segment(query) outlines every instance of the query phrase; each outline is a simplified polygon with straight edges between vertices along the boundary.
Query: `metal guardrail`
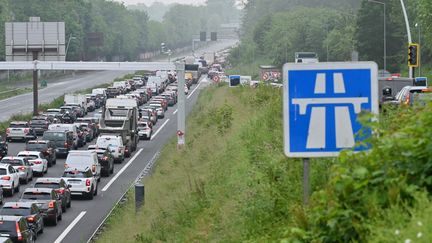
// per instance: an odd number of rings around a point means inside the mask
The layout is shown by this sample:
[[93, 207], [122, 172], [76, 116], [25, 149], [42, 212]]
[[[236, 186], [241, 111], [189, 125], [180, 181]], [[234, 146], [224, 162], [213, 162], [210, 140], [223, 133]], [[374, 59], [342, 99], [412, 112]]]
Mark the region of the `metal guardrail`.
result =
[[126, 191], [125, 191], [114, 205], [107, 215], [99, 225], [88, 240], [87, 239], [87, 243], [90, 243], [97, 239], [97, 236], [101, 234], [104, 226], [109, 218], [113, 212], [118, 206], [126, 201], [126, 195], [132, 188], [135, 184], [150, 173], [153, 167], [160, 155], [160, 151], [157, 151], [153, 157], [136, 178], [129, 186]]

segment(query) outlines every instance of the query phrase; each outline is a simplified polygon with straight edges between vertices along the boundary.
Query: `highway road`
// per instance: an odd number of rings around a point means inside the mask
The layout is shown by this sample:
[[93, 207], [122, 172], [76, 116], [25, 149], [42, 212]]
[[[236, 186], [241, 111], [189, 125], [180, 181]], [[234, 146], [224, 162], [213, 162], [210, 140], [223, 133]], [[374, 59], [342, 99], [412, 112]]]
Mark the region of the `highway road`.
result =
[[[39, 235], [37, 242], [63, 242], [67, 243], [84, 242], [88, 240], [109, 212], [113, 206], [145, 167], [155, 156], [176, 132], [177, 120], [177, 105], [169, 108], [165, 115], [165, 119], [160, 119], [154, 128], [152, 140], [144, 140], [140, 141], [137, 151], [129, 158], [120, 164], [115, 164], [114, 174], [109, 177], [103, 177], [98, 186], [98, 195], [92, 200], [82, 199], [78, 197], [73, 197], [72, 206], [63, 214], [63, 218], [57, 226], [46, 226], [43, 234]], [[209, 82], [205, 81], [191, 87], [191, 91], [187, 97], [187, 112], [189, 113], [196, 102], [200, 90], [206, 86]], [[57, 158], [57, 164], [49, 168], [48, 173], [43, 177], [57, 177], [61, 176], [64, 169], [65, 158]], [[20, 151], [24, 150], [25, 144], [19, 142], [9, 143], [9, 155], [15, 155]], [[27, 187], [31, 187], [35, 180], [27, 185], [20, 185], [20, 193], [16, 193], [13, 197], [5, 197], [6, 202], [14, 201], [18, 200], [22, 191]], [[93, 112], [88, 114], [93, 117]]]
[[[63, 218], [57, 226], [46, 226], [44, 233], [38, 236], [38, 242], [53, 242], [58, 243], [63, 242], [67, 243], [86, 242], [92, 235], [110, 211], [114, 205], [140, 174], [147, 164], [152, 161], [167, 142], [175, 135], [177, 123], [177, 106], [169, 107], [164, 119], [160, 119], [154, 128], [152, 141], [140, 141], [137, 151], [131, 157], [120, 164], [115, 164], [114, 174], [109, 177], [102, 178], [98, 186], [98, 195], [92, 200], [88, 200], [77, 198], [73, 198], [72, 205], [63, 216]], [[42, 102], [48, 102], [51, 97], [45, 97], [47, 94], [53, 98], [58, 96], [65, 92], [82, 89], [86, 87], [83, 83], [87, 84], [88, 80], [92, 80], [90, 87], [102, 83], [109, 82], [115, 76], [121, 76], [125, 73], [108, 71], [104, 72], [91, 73], [83, 77], [79, 77], [73, 80], [60, 82], [42, 91], [41, 98]], [[0, 114], [6, 117], [3, 113], [3, 107], [8, 106], [7, 110], [22, 111], [31, 111], [31, 95], [21, 95], [20, 97], [12, 98], [4, 101], [0, 101]], [[199, 82], [199, 84], [192, 86], [187, 96], [186, 109], [188, 114], [196, 102], [200, 90], [210, 83], [205, 79]], [[52, 166], [44, 177], [58, 177], [62, 175], [65, 159], [58, 158], [56, 165]], [[16, 142], [9, 144], [9, 155], [15, 155], [20, 151], [24, 150], [25, 144]], [[235, 43], [229, 40], [228, 42], [220, 43], [204, 50], [205, 51], [215, 51], [223, 49]], [[21, 193], [17, 193], [12, 197], [5, 198], [5, 202], [18, 200]], [[31, 182], [27, 185], [22, 185], [20, 189], [22, 191], [26, 188], [31, 186], [33, 182]], [[28, 103], [24, 103], [23, 99], [29, 99]], [[90, 117], [94, 113], [89, 113]]]
[[[121, 77], [127, 74], [127, 71], [101, 71], [97, 72], [93, 72], [81, 74], [74, 77], [61, 79], [54, 83], [48, 84], [49, 87], [39, 90], [39, 103], [48, 103], [60, 96], [66, 93], [72, 93], [76, 91], [96, 86], [102, 84], [111, 82], [116, 78]], [[0, 121], [4, 121], [10, 118], [12, 115], [22, 113], [30, 113], [33, 109], [33, 93], [28, 93], [2, 100], [0, 100]], [[197, 50], [196, 53], [200, 54], [204, 52], [211, 52], [221, 50], [233, 45], [238, 41], [236, 40], [222, 40]], [[171, 56], [171, 60], [184, 56], [191, 55], [191, 53], [180, 54]], [[168, 61], [168, 57], [162, 58], [154, 61]]]

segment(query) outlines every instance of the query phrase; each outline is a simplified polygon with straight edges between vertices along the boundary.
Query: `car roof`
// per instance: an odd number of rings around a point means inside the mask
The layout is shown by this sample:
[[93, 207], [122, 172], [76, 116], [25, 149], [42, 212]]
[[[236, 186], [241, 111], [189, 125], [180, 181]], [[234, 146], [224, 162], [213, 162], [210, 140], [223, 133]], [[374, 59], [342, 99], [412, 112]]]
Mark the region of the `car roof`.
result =
[[14, 121], [10, 122], [10, 124], [26, 124], [29, 122], [23, 121]]
[[6, 168], [12, 165], [1, 163], [0, 164], [0, 168]]
[[29, 208], [34, 204], [36, 203], [34, 202], [24, 201], [26, 202], [4, 202], [6, 203], [2, 206], [5, 207], [12, 207], [17, 206], [21, 208], [23, 207], [28, 208]]
[[61, 178], [37, 178], [36, 182], [34, 183], [44, 183], [53, 182], [58, 183], [62, 180], [64, 179]]
[[24, 155], [39, 155], [42, 153], [38, 151], [21, 151], [17, 154], [20, 155], [20, 154]]
[[30, 140], [29, 139], [28, 144], [45, 144], [49, 142], [49, 140]]
[[13, 159], [24, 160], [24, 158], [23, 157], [11, 156], [6, 156], [1, 159]]
[[0, 221], [18, 221], [23, 217], [21, 216], [14, 216], [4, 215], [0, 215]]
[[27, 188], [24, 190], [24, 194], [26, 192], [39, 192], [50, 193], [55, 189], [49, 188]]

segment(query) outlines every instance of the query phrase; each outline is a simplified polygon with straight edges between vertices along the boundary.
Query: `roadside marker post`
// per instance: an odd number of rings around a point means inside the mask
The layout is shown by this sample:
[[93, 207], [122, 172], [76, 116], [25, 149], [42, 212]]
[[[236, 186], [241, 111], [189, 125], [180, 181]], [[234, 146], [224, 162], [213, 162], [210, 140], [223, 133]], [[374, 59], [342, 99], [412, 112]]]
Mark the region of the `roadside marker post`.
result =
[[307, 205], [309, 200], [310, 188], [309, 176], [310, 162], [309, 158], [326, 157], [337, 157], [342, 150], [351, 149], [358, 152], [368, 150], [371, 146], [359, 143], [371, 135], [371, 130], [363, 126], [357, 119], [362, 111], [368, 111], [377, 115], [379, 111], [378, 102], [378, 71], [377, 64], [373, 62], [346, 62], [344, 63], [318, 63], [300, 64], [288, 63], [283, 66], [284, 90], [283, 98], [284, 128], [284, 151], [287, 157], [296, 158], [303, 158], [304, 168], [304, 204]]
[[145, 201], [145, 187], [143, 184], [139, 183], [135, 184], [135, 211], [138, 212], [140, 208], [144, 205]]

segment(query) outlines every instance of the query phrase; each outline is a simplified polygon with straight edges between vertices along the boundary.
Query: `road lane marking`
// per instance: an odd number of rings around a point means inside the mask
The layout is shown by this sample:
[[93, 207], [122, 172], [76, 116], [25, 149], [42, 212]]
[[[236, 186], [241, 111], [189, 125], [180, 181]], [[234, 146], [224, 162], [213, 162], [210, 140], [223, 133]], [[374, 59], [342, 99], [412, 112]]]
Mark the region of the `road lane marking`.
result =
[[171, 119], [167, 119], [157, 131], [152, 135], [150, 140], [153, 140], [157, 135], [169, 121]]
[[103, 192], [108, 190], [108, 189], [111, 185], [130, 165], [137, 157], [142, 151], [143, 149], [141, 148], [128, 162], [128, 163], [123, 166], [120, 171], [116, 173], [114, 177], [109, 181], [101, 191]]
[[178, 111], [178, 109], [177, 109], [173, 112], [174, 116]]
[[73, 228], [80, 220], [86, 213], [86, 211], [81, 211], [79, 214], [60, 235], [54, 242], [55, 243], [61, 243], [61, 242], [68, 234]]
[[201, 85], [201, 81], [195, 88], [187, 97], [188, 100], [199, 87]]

